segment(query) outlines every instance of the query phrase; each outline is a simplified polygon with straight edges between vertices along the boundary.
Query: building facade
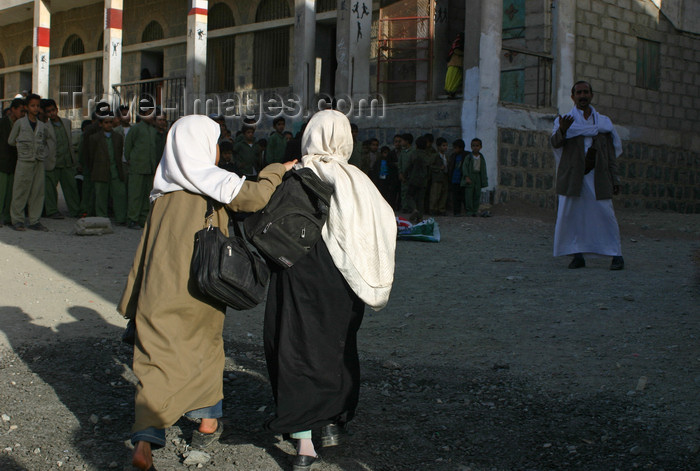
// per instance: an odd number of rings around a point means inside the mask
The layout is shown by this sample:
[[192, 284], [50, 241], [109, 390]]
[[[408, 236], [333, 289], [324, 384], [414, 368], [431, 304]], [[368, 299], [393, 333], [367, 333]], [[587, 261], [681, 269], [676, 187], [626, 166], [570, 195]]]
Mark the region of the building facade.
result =
[[[142, 94], [151, 94], [171, 118], [195, 112], [225, 114], [234, 130], [243, 115], [259, 118], [261, 129], [268, 129], [274, 115], [285, 114], [296, 129], [320, 105], [334, 101], [361, 129], [361, 138], [375, 137], [388, 145], [397, 132], [430, 133], [452, 140], [482, 138], [491, 185], [483, 197], [497, 203], [523, 198], [547, 208], [555, 208], [554, 162], [548, 140], [554, 117], [571, 109], [570, 88], [576, 80], [588, 80], [594, 88], [594, 106], [612, 118], [625, 144], [620, 162], [623, 186], [619, 205], [700, 213], [700, 0], [411, 0], [22, 0], [0, 1], [0, 95], [5, 103], [22, 90], [56, 98], [62, 113], [78, 122], [89, 114], [96, 100], [106, 99], [133, 105]], [[449, 47], [459, 31], [465, 39], [462, 93], [450, 100], [443, 91]]]

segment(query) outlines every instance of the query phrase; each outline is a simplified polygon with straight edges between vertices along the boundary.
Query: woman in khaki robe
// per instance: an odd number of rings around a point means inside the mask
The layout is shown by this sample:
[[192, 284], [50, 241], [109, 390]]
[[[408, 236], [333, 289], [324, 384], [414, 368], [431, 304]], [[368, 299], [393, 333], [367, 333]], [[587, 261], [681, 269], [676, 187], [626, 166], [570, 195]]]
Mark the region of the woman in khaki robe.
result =
[[204, 116], [187, 116], [177, 121], [169, 132], [162, 161], [156, 172], [151, 198], [152, 206], [118, 310], [127, 318], [135, 320], [136, 334], [134, 350], [133, 369], [139, 381], [135, 401], [135, 422], [132, 429], [132, 442], [134, 446], [133, 465], [139, 469], [153, 469], [151, 449], [165, 446], [165, 428], [174, 424], [183, 414], [202, 421], [193, 438], [195, 445], [204, 446], [213, 442], [221, 435], [222, 427], [218, 420], [222, 415], [224, 352], [222, 334], [226, 306], [202, 298], [190, 281], [190, 265], [193, 249], [194, 234], [205, 226], [206, 196], [217, 201], [212, 221], [227, 235], [228, 218], [224, 205], [234, 211], [255, 211], [264, 207], [285, 173], [295, 163], [271, 164], [261, 171], [258, 182], [249, 182], [216, 166], [219, 158], [218, 141], [220, 130], [215, 122]]

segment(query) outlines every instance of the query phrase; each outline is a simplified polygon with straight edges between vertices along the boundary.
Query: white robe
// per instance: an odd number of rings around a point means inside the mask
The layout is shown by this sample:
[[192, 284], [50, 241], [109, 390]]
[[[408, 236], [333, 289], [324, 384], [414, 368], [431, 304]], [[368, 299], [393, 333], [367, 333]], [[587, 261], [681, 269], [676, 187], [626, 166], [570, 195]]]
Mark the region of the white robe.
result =
[[[558, 195], [558, 210], [555, 228], [553, 255], [558, 256], [569, 255], [577, 253], [610, 256], [622, 256], [619, 228], [614, 211], [612, 199], [597, 200], [595, 192], [595, 169], [584, 176], [580, 197]], [[592, 137], [584, 137], [584, 153], [592, 145]], [[560, 152], [555, 162], [559, 165]], [[558, 121], [555, 125], [555, 133], [558, 126]], [[592, 115], [588, 120], [594, 120]]]

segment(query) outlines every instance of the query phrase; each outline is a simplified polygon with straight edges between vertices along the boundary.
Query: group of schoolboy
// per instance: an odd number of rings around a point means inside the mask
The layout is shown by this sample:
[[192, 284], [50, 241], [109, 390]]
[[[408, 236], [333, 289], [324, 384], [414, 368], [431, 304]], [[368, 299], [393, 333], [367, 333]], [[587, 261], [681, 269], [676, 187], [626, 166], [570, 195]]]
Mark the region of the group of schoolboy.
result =
[[59, 182], [70, 217], [98, 216], [107, 217], [112, 213], [116, 224], [139, 230], [144, 224], [149, 210], [148, 199], [156, 169], [165, 144], [167, 121], [160, 113], [142, 113], [139, 122], [131, 126], [128, 107], [120, 107], [117, 118], [106, 103], [99, 103], [92, 119], [82, 122], [80, 138], [74, 143], [71, 124], [68, 119], [59, 117], [57, 103], [52, 99], [42, 99], [39, 95], [30, 94], [25, 98], [15, 98], [0, 120], [0, 225], [9, 224], [17, 231], [33, 230], [49, 231], [40, 221], [42, 214], [48, 218], [63, 219], [64, 215], [59, 211], [57, 190]]
[[[455, 216], [459, 216], [463, 205], [467, 216], [478, 216], [482, 189], [488, 186], [486, 163], [481, 151], [481, 140], [475, 137], [471, 142], [471, 152], [466, 152], [464, 140], [459, 139], [454, 141], [450, 152], [447, 140], [441, 137], [435, 140], [433, 134], [426, 134], [417, 138], [414, 143], [412, 133], [394, 135], [392, 150], [387, 146], [379, 147], [379, 141], [374, 138], [364, 141], [357, 164], [375, 183], [382, 194], [395, 210], [409, 214], [409, 218], [414, 221], [420, 221], [426, 213], [439, 216], [446, 214], [449, 206]], [[359, 147], [356, 140], [355, 149]], [[349, 162], [354, 163], [352, 157]]]

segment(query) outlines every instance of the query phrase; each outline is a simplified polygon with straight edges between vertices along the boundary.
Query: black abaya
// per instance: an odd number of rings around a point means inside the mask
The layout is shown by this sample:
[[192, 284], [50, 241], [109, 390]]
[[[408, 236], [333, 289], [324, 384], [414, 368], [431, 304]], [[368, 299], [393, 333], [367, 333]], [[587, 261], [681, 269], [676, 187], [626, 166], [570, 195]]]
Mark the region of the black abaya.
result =
[[319, 428], [332, 422], [343, 424], [352, 419], [359, 399], [360, 373], [356, 336], [363, 318], [364, 304], [352, 290], [336, 267], [324, 242], [320, 239], [311, 252], [292, 267], [272, 272], [265, 313], [264, 338], [267, 366], [274, 397], [277, 405], [276, 415], [267, 425], [270, 430], [279, 433], [292, 433]]

